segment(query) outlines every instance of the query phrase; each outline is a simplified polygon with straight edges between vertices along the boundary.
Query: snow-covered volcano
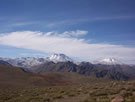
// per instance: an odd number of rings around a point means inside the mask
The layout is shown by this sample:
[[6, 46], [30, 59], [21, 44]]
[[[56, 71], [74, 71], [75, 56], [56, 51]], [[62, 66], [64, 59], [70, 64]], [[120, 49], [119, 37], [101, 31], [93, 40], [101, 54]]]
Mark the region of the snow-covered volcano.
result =
[[69, 61], [72, 62], [73, 60], [64, 54], [53, 54], [49, 57], [47, 57], [48, 62], [49, 61], [52, 61], [56, 63], [59, 62], [65, 62]]
[[105, 58], [92, 62], [95, 64], [106, 64], [111, 65], [122, 64], [120, 61], [114, 58]]

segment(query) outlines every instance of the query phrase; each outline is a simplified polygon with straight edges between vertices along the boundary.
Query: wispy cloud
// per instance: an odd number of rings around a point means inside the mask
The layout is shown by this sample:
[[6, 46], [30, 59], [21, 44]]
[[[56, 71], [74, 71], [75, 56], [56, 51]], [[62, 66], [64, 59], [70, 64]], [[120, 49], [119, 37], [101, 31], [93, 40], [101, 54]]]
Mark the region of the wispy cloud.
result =
[[[22, 32], [13, 32], [5, 34], [1, 34], [0, 37], [0, 45], [6, 45], [15, 47], [20, 48], [30, 49], [44, 52], [49, 53], [63, 53], [68, 55], [69, 56], [77, 57], [86, 60], [92, 60], [105, 57], [114, 57], [120, 59], [126, 59], [126, 62], [129, 63], [133, 63], [135, 62], [131, 62], [131, 60], [135, 60], [135, 48], [126, 47], [121, 45], [103, 44], [100, 43], [96, 44], [86, 43], [88, 42], [84, 40], [86, 39], [81, 39], [69, 37], [52, 35], [48, 33], [38, 32], [28, 31], [24, 31]], [[49, 34], [49, 36], [46, 35]], [[129, 60], [130, 60], [130, 62], [128, 62]]]
[[74, 31], [66, 31], [62, 33], [59, 33], [54, 31], [45, 33], [45, 36], [53, 36], [66, 37], [76, 37], [83, 36], [88, 34], [88, 31], [84, 30], [78, 30]]
[[88, 34], [88, 31], [82, 30], [78, 30], [74, 31], [66, 31], [61, 35], [70, 36], [80, 36]]
[[120, 20], [131, 19], [135, 19], [135, 18], [134, 14], [133, 16], [110, 16], [106, 17], [108, 16], [102, 17], [96, 17], [93, 19], [91, 20], [94, 21], [107, 20]]
[[31, 57], [29, 56], [34, 57], [45, 57], [47, 55], [40, 53], [20, 53], [20, 56], [25, 57]]
[[29, 18], [28, 19], [19, 17], [13, 18], [9, 20], [9, 18], [7, 17], [0, 17], [0, 20], [3, 22], [1, 26], [0, 26], [2, 29], [2, 31], [4, 26], [4, 29], [11, 29], [19, 27], [30, 26], [28, 27], [33, 27], [33, 25], [35, 26], [39, 26], [43, 27], [48, 28], [56, 27], [66, 25], [75, 25], [83, 23], [97, 22], [99, 21], [114, 20], [124, 20], [135, 19], [135, 15], [120, 15], [118, 16], [100, 16], [90, 17], [86, 18], [88, 17], [83, 17], [79, 19], [80, 18], [74, 19], [70, 19], [56, 20], [58, 19], [51, 21], [53, 20], [47, 21], [49, 20], [38, 20], [34, 21]]
[[87, 18], [75, 19], [67, 19], [60, 21], [48, 22], [47, 27], [54, 27], [60, 25], [75, 25], [80, 23], [84, 23], [88, 22], [86, 23], [93, 22], [103, 21], [110, 20], [126, 20], [135, 19], [135, 15], [130, 15], [132, 16], [128, 15], [121, 15], [119, 16], [105, 16], [91, 17]]
[[17, 26], [15, 27], [21, 26], [25, 26], [35, 24], [38, 22], [17, 22], [9, 25], [12, 26]]

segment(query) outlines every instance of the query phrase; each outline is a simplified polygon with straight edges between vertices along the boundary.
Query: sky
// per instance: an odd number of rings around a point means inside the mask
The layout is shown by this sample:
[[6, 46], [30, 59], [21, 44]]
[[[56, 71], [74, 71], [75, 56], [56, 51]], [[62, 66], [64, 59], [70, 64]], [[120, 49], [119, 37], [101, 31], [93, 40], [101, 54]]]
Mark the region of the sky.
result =
[[44, 57], [48, 56], [53, 53], [63, 53], [77, 61], [93, 61], [98, 59], [103, 58], [109, 57], [118, 59], [126, 63], [135, 64], [135, 5], [135, 0], [0, 0], [0, 57], [9, 57], [13, 58], [18, 57]]

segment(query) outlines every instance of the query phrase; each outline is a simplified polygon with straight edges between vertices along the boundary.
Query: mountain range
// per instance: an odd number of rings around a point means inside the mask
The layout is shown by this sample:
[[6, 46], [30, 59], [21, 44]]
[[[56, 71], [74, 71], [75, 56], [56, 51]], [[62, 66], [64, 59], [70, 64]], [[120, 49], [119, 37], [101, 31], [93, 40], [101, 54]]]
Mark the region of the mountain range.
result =
[[31, 68], [33, 66], [41, 64], [46, 62], [50, 62], [51, 61], [55, 63], [60, 62], [64, 62], [71, 61], [72, 63], [73, 60], [67, 56], [63, 54], [53, 54], [49, 57], [43, 58], [29, 57], [15, 58], [14, 59], [10, 58], [0, 58], [0, 60], [1, 60], [5, 61], [14, 66], [18, 67], [27, 68]]
[[60, 62], [56, 63], [52, 62], [48, 62], [41, 64], [33, 67], [32, 69], [31, 67], [31, 72], [38, 73], [43, 74], [41, 73], [48, 72], [75, 72], [83, 75], [96, 77], [97, 78], [103, 78], [115, 80], [126, 80], [133, 79], [135, 78], [134, 74], [135, 76], [135, 66], [123, 65], [110, 65], [98, 64], [94, 64], [87, 62], [82, 62], [78, 65], [77, 65], [72, 62]]
[[[53, 54], [49, 57], [44, 58], [28, 57], [14, 58], [15, 59], [9, 58], [0, 58], [0, 60], [1, 60], [5, 61], [14, 66], [19, 67], [26, 68], [30, 68], [34, 66], [42, 64], [48, 62], [52, 62], [56, 63], [61, 62], [69, 62], [67, 61], [72, 62], [76, 64], [82, 63], [80, 62], [75, 62], [69, 57], [64, 54], [55, 54], [57, 53]], [[98, 64], [113, 65], [122, 64], [120, 61], [114, 58], [102, 58], [104, 59], [100, 59], [92, 62], [94, 64]]]
[[38, 74], [42, 74], [48, 72], [74, 72], [82, 75], [89, 76], [97, 78], [101, 78], [115, 80], [128, 80], [135, 79], [135, 66], [134, 66], [123, 64], [121, 62], [114, 58], [107, 58], [98, 60], [91, 63], [89, 62], [78, 62], [80, 63], [73, 62], [73, 60], [67, 56], [63, 54], [54, 54], [49, 57], [45, 58], [33, 58], [35, 57], [19, 58], [12, 59], [10, 58], [0, 58], [0, 64], [3, 64], [12, 66], [19, 67], [27, 72], [30, 72]]

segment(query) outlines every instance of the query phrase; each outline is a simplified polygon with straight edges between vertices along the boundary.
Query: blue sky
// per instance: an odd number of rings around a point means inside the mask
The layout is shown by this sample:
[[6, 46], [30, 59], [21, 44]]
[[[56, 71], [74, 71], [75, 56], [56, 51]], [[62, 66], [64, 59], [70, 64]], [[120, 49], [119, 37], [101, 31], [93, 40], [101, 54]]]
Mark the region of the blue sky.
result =
[[[22, 54], [25, 53], [34, 53], [29, 55], [32, 56], [41, 53], [41, 54], [45, 53], [45, 56], [56, 51], [49, 50], [47, 52], [46, 49], [37, 48], [29, 47], [23, 45], [7, 44], [8, 40], [15, 38], [8, 38], [13, 32], [21, 33], [21, 35], [26, 35], [23, 33], [27, 33], [29, 37], [29, 33], [25, 31], [36, 32], [32, 34], [37, 34], [37, 32], [41, 32], [44, 36], [48, 32], [52, 32], [53, 37], [61, 35], [67, 38], [64, 32], [68, 32], [68, 39], [76, 39], [77, 41], [82, 40], [84, 41], [83, 44], [104, 44], [112, 45], [121, 46], [125, 48], [129, 48], [133, 51], [129, 52], [130, 53], [135, 57], [135, 54], [131, 52], [133, 52], [135, 47], [135, 6], [135, 0], [0, 0], [0, 39], [8, 37], [7, 43], [2, 41], [4, 40], [0, 40], [0, 57], [21, 57], [28, 54]], [[106, 52], [100, 53], [105, 56], [98, 56], [101, 57], [114, 57], [118, 57], [119, 59], [126, 58], [135, 61], [135, 59], [132, 58], [127, 55], [126, 57], [121, 57], [123, 55], [115, 56], [117, 52], [114, 51], [110, 53]], [[64, 53], [72, 57], [80, 58], [79, 54], [74, 56], [74, 55], [70, 53], [63, 50], [59, 51], [58, 49], [57, 53]], [[91, 60], [95, 58], [93, 56], [92, 59], [87, 58], [84, 56], [83, 60]], [[87, 31], [82, 34], [76, 31]], [[110, 47], [105, 47], [106, 51]], [[89, 57], [92, 57], [91, 53], [89, 53]], [[80, 48], [80, 53], [83, 53]], [[95, 59], [99, 57], [96, 55]], [[69, 49], [74, 52], [75, 50]], [[75, 34], [79, 34], [76, 37]], [[107, 55], [104, 54], [107, 53]], [[26, 42], [29, 43], [31, 42]]]

